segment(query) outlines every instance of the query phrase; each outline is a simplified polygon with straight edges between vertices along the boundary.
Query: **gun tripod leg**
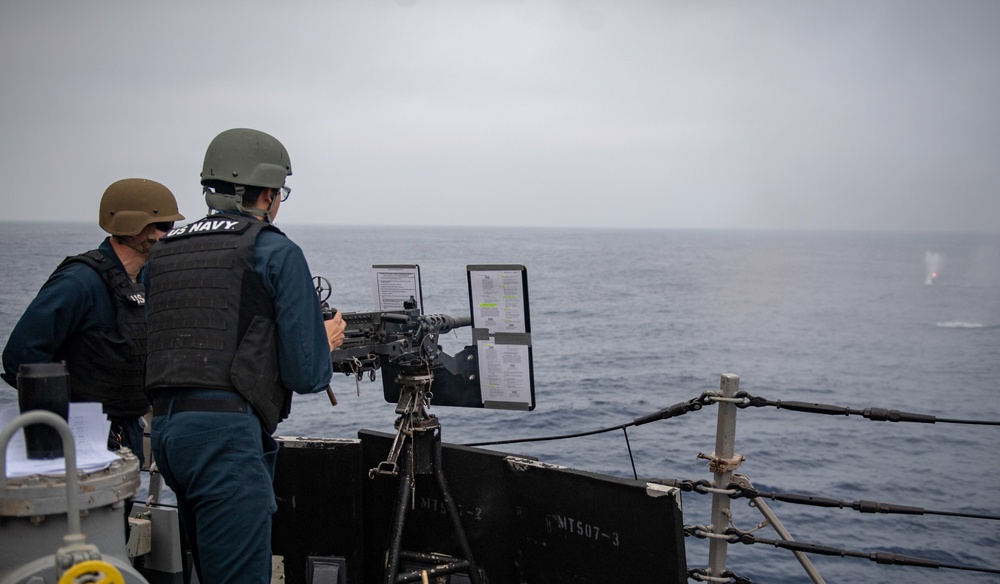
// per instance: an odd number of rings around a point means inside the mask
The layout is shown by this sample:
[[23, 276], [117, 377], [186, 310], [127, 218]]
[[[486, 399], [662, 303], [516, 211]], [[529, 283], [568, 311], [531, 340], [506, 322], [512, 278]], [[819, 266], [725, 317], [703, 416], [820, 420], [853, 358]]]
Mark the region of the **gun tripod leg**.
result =
[[391, 529], [385, 576], [385, 584], [395, 584], [399, 566], [402, 541], [407, 509], [414, 488], [413, 459], [411, 451], [412, 445], [408, 445], [403, 454], [404, 459], [403, 472], [399, 473], [400, 481]]
[[[392, 584], [413, 580], [397, 578], [399, 569], [403, 534], [407, 510], [415, 485], [415, 475], [417, 471], [414, 448], [415, 438], [411, 436], [407, 441], [403, 454], [403, 468], [399, 475], [400, 481], [387, 555], [385, 578], [385, 584]], [[450, 492], [442, 468], [442, 450], [439, 431], [433, 430], [431, 439], [433, 451], [431, 465], [447, 511], [465, 559], [450, 558], [448, 564], [439, 566], [435, 573], [446, 574], [465, 570], [473, 584], [482, 584], [482, 579], [460, 520], [460, 515]]]
[[434, 473], [445, 504], [456, 533], [463, 554], [469, 565], [468, 572], [472, 584], [481, 584], [480, 574], [460, 519], [460, 515], [451, 494], [442, 469], [442, 449], [439, 434], [434, 443]]

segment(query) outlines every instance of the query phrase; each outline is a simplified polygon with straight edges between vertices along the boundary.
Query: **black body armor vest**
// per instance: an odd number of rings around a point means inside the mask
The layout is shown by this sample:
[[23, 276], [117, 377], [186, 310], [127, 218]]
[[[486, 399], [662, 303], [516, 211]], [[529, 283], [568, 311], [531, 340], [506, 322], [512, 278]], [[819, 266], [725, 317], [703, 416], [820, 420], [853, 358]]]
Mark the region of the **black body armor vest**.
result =
[[148, 262], [149, 286], [147, 308], [149, 327], [146, 386], [151, 398], [159, 390], [169, 388], [206, 388], [236, 391], [250, 402], [268, 431], [272, 433], [289, 412], [291, 392], [282, 387], [279, 372], [273, 301], [255, 270], [254, 245], [259, 232], [264, 229], [282, 233], [266, 222], [236, 215], [214, 214], [194, 223], [177, 228], [162, 237], [153, 248]]
[[144, 415], [149, 409], [149, 402], [143, 391], [147, 331], [144, 307], [144, 289], [142, 285], [132, 282], [124, 271], [118, 268], [115, 262], [96, 250], [66, 258], [59, 267], [79, 261], [95, 270], [104, 280], [116, 310], [117, 329], [112, 331], [88, 330], [75, 333], [66, 340], [54, 358], [58, 361], [65, 360], [70, 376], [71, 401], [77, 402], [96, 401], [101, 402], [105, 413], [110, 416], [135, 417]]

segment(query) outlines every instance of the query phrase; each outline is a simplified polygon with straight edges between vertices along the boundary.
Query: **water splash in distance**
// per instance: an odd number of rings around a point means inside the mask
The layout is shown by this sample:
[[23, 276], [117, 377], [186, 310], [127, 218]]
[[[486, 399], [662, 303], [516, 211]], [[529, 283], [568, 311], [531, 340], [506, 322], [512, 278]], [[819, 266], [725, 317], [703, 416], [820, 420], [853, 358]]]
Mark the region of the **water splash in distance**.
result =
[[925, 262], [926, 272], [925, 285], [932, 285], [934, 281], [938, 276], [944, 264], [944, 255], [937, 252], [933, 252], [928, 250], [925, 254]]

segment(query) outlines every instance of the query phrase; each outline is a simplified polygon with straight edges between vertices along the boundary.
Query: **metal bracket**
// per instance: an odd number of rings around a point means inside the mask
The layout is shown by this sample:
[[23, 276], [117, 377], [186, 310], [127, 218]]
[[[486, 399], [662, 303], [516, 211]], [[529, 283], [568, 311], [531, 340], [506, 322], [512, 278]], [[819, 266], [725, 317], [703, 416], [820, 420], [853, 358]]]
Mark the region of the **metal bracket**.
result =
[[743, 456], [735, 453], [732, 458], [727, 459], [723, 459], [715, 456], [715, 454], [707, 455], [703, 453], [699, 453], [697, 458], [701, 459], [710, 460], [709, 468], [714, 473], [722, 473], [735, 471], [739, 468], [742, 462], [747, 459]]

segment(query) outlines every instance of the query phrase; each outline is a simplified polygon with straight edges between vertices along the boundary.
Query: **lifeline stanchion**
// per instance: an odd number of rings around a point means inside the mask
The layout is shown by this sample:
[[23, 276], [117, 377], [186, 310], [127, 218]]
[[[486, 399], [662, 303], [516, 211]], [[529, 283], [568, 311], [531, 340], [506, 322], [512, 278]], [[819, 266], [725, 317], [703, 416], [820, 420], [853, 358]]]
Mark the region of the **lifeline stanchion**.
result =
[[[732, 483], [733, 472], [739, 463], [735, 461], [734, 450], [737, 408], [735, 404], [720, 401], [718, 405], [718, 413], [715, 451], [711, 458], [710, 467], [714, 474], [714, 485], [720, 489]], [[711, 517], [713, 534], [723, 534], [727, 530], [730, 516], [730, 499], [726, 494], [713, 494]], [[725, 540], [714, 538], [709, 541], [709, 553], [708, 570], [710, 576], [721, 576], [726, 570], [728, 544]], [[739, 376], [734, 374], [722, 374], [720, 385], [720, 392], [724, 398], [733, 398], [739, 390]]]

